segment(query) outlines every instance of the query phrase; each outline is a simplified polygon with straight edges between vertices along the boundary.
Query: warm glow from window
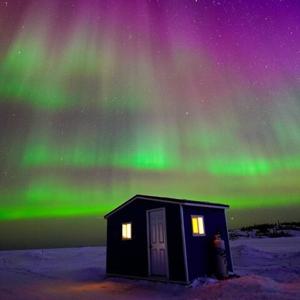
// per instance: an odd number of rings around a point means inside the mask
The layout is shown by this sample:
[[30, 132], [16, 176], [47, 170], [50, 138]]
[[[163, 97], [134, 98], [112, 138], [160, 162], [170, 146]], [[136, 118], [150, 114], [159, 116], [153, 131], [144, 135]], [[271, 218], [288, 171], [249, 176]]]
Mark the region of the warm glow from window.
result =
[[131, 223], [123, 223], [122, 226], [122, 239], [125, 240], [131, 239], [132, 237]]
[[192, 216], [192, 229], [193, 235], [205, 235], [204, 225], [204, 221], [202, 216]]

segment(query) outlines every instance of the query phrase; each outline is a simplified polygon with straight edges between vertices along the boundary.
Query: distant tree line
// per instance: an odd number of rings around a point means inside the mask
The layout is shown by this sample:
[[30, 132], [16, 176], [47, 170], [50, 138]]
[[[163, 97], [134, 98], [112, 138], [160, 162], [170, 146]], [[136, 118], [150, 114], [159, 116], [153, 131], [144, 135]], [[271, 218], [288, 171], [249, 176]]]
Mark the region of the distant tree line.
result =
[[284, 222], [280, 223], [278, 220], [277, 223], [269, 223], [257, 224], [250, 226], [245, 226], [241, 228], [241, 231], [247, 231], [258, 230], [263, 232], [273, 228], [289, 230], [300, 230], [300, 222]]
[[259, 237], [269, 237], [273, 238], [280, 237], [288, 237], [293, 235], [290, 232], [290, 230], [300, 231], [300, 222], [284, 222], [280, 223], [278, 220], [276, 223], [269, 223], [257, 224], [250, 226], [245, 226], [240, 229], [240, 231], [232, 230], [229, 232], [229, 236], [231, 240], [237, 239], [241, 237], [246, 237], [250, 238]]

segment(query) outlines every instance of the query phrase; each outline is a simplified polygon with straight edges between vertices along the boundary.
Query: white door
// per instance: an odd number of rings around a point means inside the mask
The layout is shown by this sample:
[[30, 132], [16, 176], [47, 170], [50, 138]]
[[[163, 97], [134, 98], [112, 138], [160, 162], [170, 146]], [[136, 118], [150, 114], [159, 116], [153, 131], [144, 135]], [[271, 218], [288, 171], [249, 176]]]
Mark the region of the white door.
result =
[[149, 261], [150, 267], [149, 272], [151, 276], [159, 276], [166, 277], [168, 274], [167, 251], [166, 236], [165, 209], [156, 209], [148, 211], [148, 224], [149, 236], [148, 240], [149, 244]]

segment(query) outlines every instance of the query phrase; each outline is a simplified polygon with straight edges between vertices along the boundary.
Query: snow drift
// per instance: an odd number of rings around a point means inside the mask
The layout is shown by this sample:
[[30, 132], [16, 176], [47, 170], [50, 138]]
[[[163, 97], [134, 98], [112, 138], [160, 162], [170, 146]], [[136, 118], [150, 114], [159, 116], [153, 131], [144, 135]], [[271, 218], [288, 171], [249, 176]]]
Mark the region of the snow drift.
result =
[[106, 300], [125, 299], [142, 300], [171, 299], [175, 300], [188, 299], [258, 299], [287, 300], [300, 299], [300, 237], [290, 237], [275, 239], [241, 239], [232, 242], [232, 253], [236, 272], [243, 276], [239, 278], [223, 281], [219, 281], [208, 278], [201, 278], [190, 287], [180, 285], [146, 281], [142, 280], [134, 280], [105, 277], [105, 247], [88, 247], [78, 248], [5, 251], [0, 252], [0, 299], [6, 300], [49, 299], [89, 299]]

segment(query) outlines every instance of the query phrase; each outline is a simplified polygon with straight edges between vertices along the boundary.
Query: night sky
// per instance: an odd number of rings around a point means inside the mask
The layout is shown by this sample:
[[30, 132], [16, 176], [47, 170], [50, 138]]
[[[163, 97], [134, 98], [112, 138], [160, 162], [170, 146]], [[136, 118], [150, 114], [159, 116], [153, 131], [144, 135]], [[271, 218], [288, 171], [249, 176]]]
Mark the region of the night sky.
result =
[[109, 1], [83, 0], [8, 0], [0, 3], [0, 221], [12, 224], [21, 220], [35, 220], [97, 216], [101, 217], [117, 205], [138, 193], [226, 203], [230, 205], [229, 220], [232, 226], [278, 220], [295, 220], [300, 214], [300, 1], [278, 0], [227, 1], [183, 0], [114, 0]]

